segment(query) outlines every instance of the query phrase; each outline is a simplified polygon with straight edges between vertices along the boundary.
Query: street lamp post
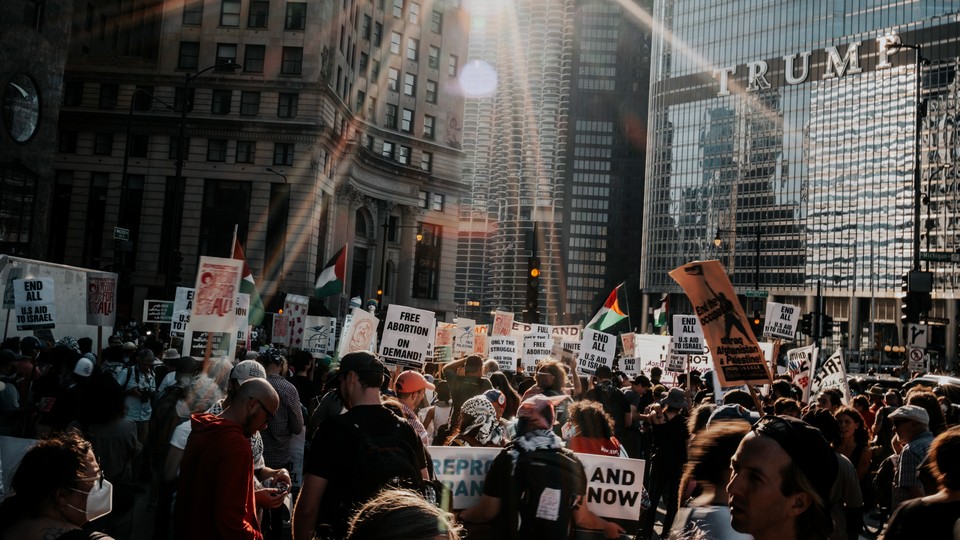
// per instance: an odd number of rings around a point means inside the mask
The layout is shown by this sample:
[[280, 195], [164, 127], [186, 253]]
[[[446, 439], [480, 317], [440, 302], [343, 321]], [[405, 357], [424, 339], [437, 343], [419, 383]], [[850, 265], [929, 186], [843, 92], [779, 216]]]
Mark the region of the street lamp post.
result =
[[[194, 73], [186, 73], [184, 78], [183, 91], [183, 99], [181, 104], [180, 119], [178, 131], [177, 152], [175, 168], [175, 183], [174, 204], [171, 213], [172, 252], [177, 253], [180, 247], [180, 224], [182, 212], [181, 203], [183, 186], [184, 142], [186, 131], [186, 125], [190, 86], [192, 81], [207, 72], [216, 69], [235, 71], [243, 66], [233, 61], [213, 65]], [[176, 257], [168, 256], [167, 280], [169, 289], [173, 289], [175, 285], [171, 279]]]
[[[386, 215], [382, 225], [383, 231], [382, 235], [381, 256], [381, 264], [378, 289], [377, 290], [377, 308], [382, 310], [382, 299], [385, 291], [386, 269], [386, 260], [387, 237], [390, 226], [389, 219], [390, 215]], [[404, 225], [398, 224], [393, 226], [398, 229], [409, 228], [417, 228], [416, 241], [419, 242], [424, 238], [421, 229], [422, 225], [418, 223], [415, 225]]]

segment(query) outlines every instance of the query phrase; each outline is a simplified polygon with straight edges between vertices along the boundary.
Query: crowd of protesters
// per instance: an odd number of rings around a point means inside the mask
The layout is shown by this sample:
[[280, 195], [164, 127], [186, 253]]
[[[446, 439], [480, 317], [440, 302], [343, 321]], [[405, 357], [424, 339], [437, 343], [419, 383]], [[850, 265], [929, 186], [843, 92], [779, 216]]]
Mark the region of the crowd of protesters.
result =
[[[330, 365], [302, 351], [268, 347], [205, 359], [180, 355], [177, 344], [118, 332], [97, 355], [89, 339], [64, 338], [51, 344], [32, 336], [4, 341], [0, 355], [0, 434], [41, 440], [17, 469], [0, 510], [0, 538], [266, 538], [270, 539], [385, 538], [409, 530], [405, 538], [561, 538], [575, 532], [605, 537], [727, 539], [858, 538], [866, 521], [880, 522], [885, 538], [952, 538], [960, 511], [960, 437], [955, 408], [942, 390], [916, 386], [904, 393], [883, 387], [852, 388], [849, 402], [834, 388], [802, 400], [801, 390], [784, 374], [762, 392], [712, 388], [710, 373], [673, 374], [674, 384], [663, 384], [659, 367], [632, 377], [603, 365], [590, 376], [577, 373], [575, 363], [544, 359], [532, 373], [505, 371], [478, 354], [412, 371], [385, 365], [374, 352], [352, 352]], [[646, 460], [642, 508], [634, 531], [595, 515], [585, 504], [585, 471], [575, 453]], [[492, 447], [502, 449], [488, 471], [479, 504], [450, 513], [430, 462], [430, 446]], [[149, 533], [132, 519], [134, 502], [145, 497], [154, 516]], [[295, 456], [302, 456], [302, 476], [294, 483]]]

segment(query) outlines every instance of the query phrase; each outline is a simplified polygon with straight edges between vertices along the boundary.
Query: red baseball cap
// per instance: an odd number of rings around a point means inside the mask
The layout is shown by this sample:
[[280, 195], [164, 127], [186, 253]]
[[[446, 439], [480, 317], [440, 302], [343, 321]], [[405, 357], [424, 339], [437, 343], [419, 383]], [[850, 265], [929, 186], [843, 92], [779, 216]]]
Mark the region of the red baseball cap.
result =
[[431, 390], [435, 390], [435, 385], [431, 383], [420, 373], [416, 371], [404, 371], [399, 376], [396, 382], [396, 392], [407, 394], [417, 392], [425, 388]]

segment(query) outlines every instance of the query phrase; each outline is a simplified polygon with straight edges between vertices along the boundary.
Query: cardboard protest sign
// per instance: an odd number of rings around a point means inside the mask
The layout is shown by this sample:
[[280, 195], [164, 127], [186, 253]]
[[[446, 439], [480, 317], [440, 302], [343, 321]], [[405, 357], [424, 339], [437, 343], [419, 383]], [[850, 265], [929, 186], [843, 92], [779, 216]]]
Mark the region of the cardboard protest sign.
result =
[[523, 348], [521, 360], [523, 371], [530, 374], [534, 373], [538, 362], [551, 356], [554, 340], [549, 336], [545, 334], [532, 334], [523, 337]]
[[577, 360], [577, 372], [581, 374], [593, 375], [598, 367], [605, 366], [612, 368], [616, 349], [616, 336], [591, 329], [585, 329], [583, 332], [583, 337], [581, 342], [580, 353]]
[[453, 347], [456, 331], [456, 325], [444, 322], [438, 322], [435, 333], [435, 347], [449, 346]]
[[209, 257], [203, 256], [200, 260], [195, 287], [195, 292], [190, 321], [190, 327], [197, 331], [234, 333], [236, 324], [235, 307], [244, 261], [233, 259]]
[[196, 291], [192, 288], [177, 287], [175, 297], [172, 315], [170, 335], [183, 337], [190, 320], [190, 315], [193, 309], [193, 303]]
[[309, 297], [300, 295], [291, 294], [287, 294], [284, 303], [284, 315], [288, 317], [288, 322], [290, 326], [289, 339], [288, 346], [296, 348], [302, 348], [303, 340], [303, 336], [306, 324], [306, 320], [309, 304]]
[[488, 336], [488, 348], [489, 358], [496, 360], [501, 371], [513, 373], [517, 371], [517, 361], [520, 355], [520, 344], [518, 338], [510, 336]]
[[514, 315], [513, 313], [499, 311], [495, 311], [493, 323], [490, 333], [491, 336], [507, 336], [511, 335], [513, 327]]
[[392, 304], [388, 308], [380, 348], [381, 359], [387, 364], [421, 369], [427, 360], [431, 330], [436, 324], [434, 312]]
[[467, 355], [472, 354], [473, 350], [474, 332], [475, 321], [471, 319], [461, 318], [454, 319], [455, 329], [453, 350], [456, 355]]
[[335, 349], [335, 340], [337, 323], [337, 319], [334, 317], [312, 316], [308, 315], [305, 320], [304, 341], [301, 349], [310, 352], [314, 358], [321, 358], [327, 354], [332, 353]]
[[773, 302], [768, 302], [765, 315], [763, 332], [764, 336], [791, 340], [795, 339], [798, 323], [801, 316], [801, 312], [799, 307], [792, 305]]
[[15, 314], [17, 325], [17, 330], [34, 330], [56, 328], [56, 318], [55, 291], [54, 278], [43, 278], [13, 279], [14, 285]]
[[629, 332], [620, 334], [622, 348], [622, 352], [619, 361], [619, 369], [632, 378], [639, 374], [639, 368], [636, 361], [635, 342], [635, 333]]
[[675, 352], [669, 352], [667, 358], [667, 365], [666, 370], [672, 372], [684, 372], [687, 368], [688, 354], [679, 354]]
[[146, 324], [170, 324], [173, 318], [174, 306], [174, 302], [162, 300], [154, 300], [148, 299], [144, 300], [143, 321]]
[[704, 352], [705, 342], [703, 330], [697, 317], [692, 315], [673, 315], [673, 352], [677, 354], [701, 354]]
[[372, 351], [376, 350], [377, 329], [379, 324], [377, 317], [362, 309], [355, 307], [351, 312], [349, 320], [345, 322], [338, 349], [338, 354], [340, 358], [351, 352], [362, 351]]
[[476, 354], [482, 356], [487, 356], [487, 349], [488, 345], [487, 341], [489, 325], [474, 325], [474, 341], [472, 354]]
[[843, 359], [842, 350], [838, 347], [834, 354], [828, 358], [817, 372], [811, 382], [810, 389], [810, 396], [816, 396], [824, 390], [833, 388], [841, 391], [844, 405], [850, 404], [851, 397]]
[[237, 330], [236, 337], [236, 343], [240, 344], [249, 349], [249, 331], [250, 327], [248, 321], [248, 314], [250, 307], [250, 295], [245, 293], [238, 293], [235, 306], [237, 319], [236, 326]]
[[762, 353], [745, 314], [736, 299], [736, 295], [722, 266], [718, 261], [699, 261], [683, 265], [668, 273], [684, 290], [692, 304], [703, 329], [706, 341], [711, 350], [716, 370], [722, 387], [736, 386], [743, 383], [764, 384], [772, 383], [772, 379]]
[[792, 377], [793, 381], [802, 391], [802, 403], [808, 403], [810, 394], [810, 387], [812, 380], [812, 371], [817, 356], [817, 352], [814, 345], [795, 348], [787, 351], [788, 367], [788, 374]]
[[652, 368], [658, 367], [663, 371], [661, 379], [661, 383], [668, 386], [673, 384], [675, 381], [674, 373], [666, 370], [667, 355], [671, 337], [669, 336], [646, 334], [637, 334], [635, 338], [635, 344], [637, 359], [637, 364], [640, 371], [649, 376]]
[[271, 343], [277, 345], [289, 346], [290, 342], [290, 329], [289, 316], [282, 314], [274, 314], [273, 319], [272, 336]]
[[112, 273], [87, 273], [87, 324], [91, 325], [111, 327], [115, 325], [116, 313], [116, 297], [117, 275]]

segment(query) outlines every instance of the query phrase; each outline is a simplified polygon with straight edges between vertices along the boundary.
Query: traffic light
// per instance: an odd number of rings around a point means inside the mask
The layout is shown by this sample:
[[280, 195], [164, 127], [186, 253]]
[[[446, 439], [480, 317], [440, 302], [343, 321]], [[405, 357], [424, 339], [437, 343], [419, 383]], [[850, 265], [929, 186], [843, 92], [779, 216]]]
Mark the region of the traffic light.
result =
[[764, 321], [760, 314], [759, 310], [755, 310], [753, 316], [750, 320], [751, 327], [755, 337], [759, 340], [762, 336]]
[[821, 316], [821, 320], [822, 328], [821, 337], [827, 338], [828, 337], [832, 337], [834, 333], [833, 322], [833, 317], [825, 314]]
[[173, 253], [173, 262], [172, 266], [173, 274], [171, 282], [177, 285], [182, 282], [182, 278], [183, 264], [184, 258], [179, 250]]
[[525, 308], [524, 313], [524, 322], [531, 323], [538, 323], [540, 319], [538, 307], [539, 301], [539, 283], [541, 274], [540, 265], [540, 258], [531, 256], [528, 260], [528, 267]]
[[383, 293], [383, 289], [382, 288], [378, 288], [376, 292], [376, 297], [377, 305], [380, 305], [382, 302]]
[[919, 323], [920, 307], [919, 302], [918, 293], [914, 293], [911, 289], [910, 273], [909, 272], [902, 275], [901, 316], [901, 320], [903, 324], [912, 323]]
[[799, 332], [807, 336], [811, 336], [813, 333], [813, 313], [807, 313], [803, 314], [799, 323]]

